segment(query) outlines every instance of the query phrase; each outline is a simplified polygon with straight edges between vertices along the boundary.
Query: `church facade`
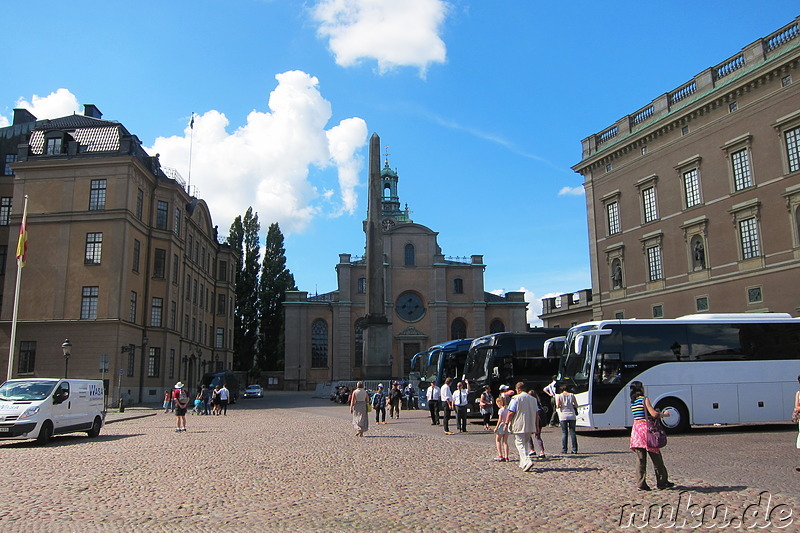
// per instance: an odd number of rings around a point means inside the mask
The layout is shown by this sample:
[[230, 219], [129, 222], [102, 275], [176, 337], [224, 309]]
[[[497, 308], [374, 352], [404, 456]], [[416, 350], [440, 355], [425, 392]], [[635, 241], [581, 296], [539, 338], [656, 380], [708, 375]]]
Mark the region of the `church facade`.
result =
[[[481, 254], [466, 258], [446, 258], [438, 244], [437, 232], [410, 219], [408, 208], [401, 209], [397, 188], [399, 175], [386, 162], [378, 174], [382, 193], [380, 199], [380, 225], [382, 244], [382, 269], [385, 316], [388, 322], [390, 349], [385, 362], [391, 373], [379, 379], [408, 377], [412, 356], [434, 345], [451, 340], [476, 337], [498, 331], [526, 331], [526, 305], [523, 292], [511, 292], [498, 296], [485, 291], [483, 274], [486, 267]], [[342, 253], [336, 266], [338, 290], [313, 297], [301, 291], [287, 293], [285, 304], [285, 388], [289, 390], [310, 389], [323, 382], [371, 378], [365, 371], [365, 333], [368, 289], [367, 258]]]

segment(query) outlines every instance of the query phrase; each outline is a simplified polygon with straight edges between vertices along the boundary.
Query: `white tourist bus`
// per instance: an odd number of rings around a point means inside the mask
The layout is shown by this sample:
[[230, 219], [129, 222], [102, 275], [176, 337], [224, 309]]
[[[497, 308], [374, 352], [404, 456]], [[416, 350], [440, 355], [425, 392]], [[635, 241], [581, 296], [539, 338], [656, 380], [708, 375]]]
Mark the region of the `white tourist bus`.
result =
[[570, 385], [580, 405], [576, 425], [588, 427], [631, 427], [633, 422], [630, 410], [629, 383], [638, 379], [645, 385], [648, 397], [656, 408], [671, 413], [663, 421], [671, 432], [685, 431], [692, 425], [781, 422], [791, 418], [800, 372], [800, 319], [781, 313], [697, 314], [674, 319], [624, 319], [589, 322], [575, 326], [568, 331], [559, 367], [559, 380]]

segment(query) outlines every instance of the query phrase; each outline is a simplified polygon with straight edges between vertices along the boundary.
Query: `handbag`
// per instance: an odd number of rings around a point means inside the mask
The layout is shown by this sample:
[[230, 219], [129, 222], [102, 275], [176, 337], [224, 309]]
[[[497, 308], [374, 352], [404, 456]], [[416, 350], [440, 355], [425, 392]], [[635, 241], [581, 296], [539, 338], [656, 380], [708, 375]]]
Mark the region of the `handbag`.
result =
[[373, 409], [372, 405], [370, 401], [367, 401], [366, 403], [367, 405], [366, 412], [369, 413], [373, 411]]
[[800, 411], [794, 411], [791, 419], [792, 423], [796, 423], [800, 422]]
[[667, 437], [665, 429], [660, 419], [658, 418], [652, 418], [648, 415], [646, 422], [647, 422], [646, 435], [646, 442], [647, 448], [657, 448], [659, 449], [665, 447], [667, 443]]

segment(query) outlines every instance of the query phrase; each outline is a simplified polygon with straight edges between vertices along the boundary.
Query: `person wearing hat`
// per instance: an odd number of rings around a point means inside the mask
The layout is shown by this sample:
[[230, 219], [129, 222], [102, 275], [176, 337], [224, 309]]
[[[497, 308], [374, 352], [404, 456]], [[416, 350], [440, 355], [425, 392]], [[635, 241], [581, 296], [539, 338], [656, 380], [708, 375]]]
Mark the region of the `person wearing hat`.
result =
[[390, 418], [395, 418], [399, 419], [400, 411], [400, 406], [402, 398], [402, 391], [399, 382], [393, 381], [392, 388], [389, 394]]
[[377, 390], [372, 397], [372, 405], [375, 412], [375, 418], [376, 424], [386, 423], [386, 397], [383, 391], [383, 384], [379, 384]]
[[186, 417], [187, 407], [189, 403], [189, 397], [185, 385], [180, 381], [175, 384], [173, 392], [173, 397], [175, 409], [174, 411], [176, 416], [176, 432], [186, 432]]

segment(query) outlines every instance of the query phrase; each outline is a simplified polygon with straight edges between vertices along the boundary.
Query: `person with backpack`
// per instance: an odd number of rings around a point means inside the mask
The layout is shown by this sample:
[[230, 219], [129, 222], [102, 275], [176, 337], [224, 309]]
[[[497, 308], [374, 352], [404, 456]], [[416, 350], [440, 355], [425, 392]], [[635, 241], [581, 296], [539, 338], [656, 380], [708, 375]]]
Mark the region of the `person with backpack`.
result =
[[[386, 423], [386, 397], [383, 391], [383, 385], [379, 383], [377, 390], [373, 395], [371, 400], [373, 408], [375, 412], [376, 424]], [[382, 422], [380, 421], [382, 416]]]
[[186, 417], [187, 407], [189, 403], [189, 396], [185, 386], [182, 382], [178, 381], [175, 385], [173, 393], [173, 398], [175, 407], [174, 411], [176, 416], [176, 432], [186, 432]]

